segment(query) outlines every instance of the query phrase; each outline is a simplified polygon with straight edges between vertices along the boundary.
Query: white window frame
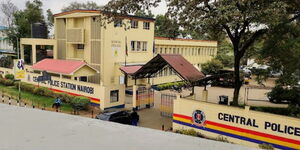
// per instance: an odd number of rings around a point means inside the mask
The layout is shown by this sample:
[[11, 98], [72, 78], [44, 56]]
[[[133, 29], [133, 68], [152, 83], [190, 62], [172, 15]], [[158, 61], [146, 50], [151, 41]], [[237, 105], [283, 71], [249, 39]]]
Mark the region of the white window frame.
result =
[[131, 28], [137, 29], [138, 27], [138, 20], [131, 20]]
[[148, 30], [150, 30], [150, 22], [143, 22], [143, 29]]
[[142, 51], [147, 51], [147, 42], [142, 42]]

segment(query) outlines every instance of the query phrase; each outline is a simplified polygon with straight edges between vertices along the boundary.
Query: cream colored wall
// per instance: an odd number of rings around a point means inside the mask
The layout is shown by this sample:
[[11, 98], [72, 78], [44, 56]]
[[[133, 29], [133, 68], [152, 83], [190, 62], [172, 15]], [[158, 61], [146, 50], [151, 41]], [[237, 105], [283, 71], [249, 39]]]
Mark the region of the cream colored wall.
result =
[[[119, 85], [119, 76], [124, 76], [118, 68], [125, 63], [125, 40], [127, 36], [128, 55], [126, 58], [127, 64], [134, 63], [144, 63], [148, 61], [152, 58], [153, 41], [154, 33], [154, 24], [152, 21], [150, 24], [150, 30], [143, 29], [143, 21], [139, 21], [138, 25], [138, 29], [134, 29], [130, 28], [126, 30], [122, 27], [114, 27], [114, 23], [107, 24], [105, 29], [102, 35], [103, 43], [103, 61], [102, 70], [101, 70], [104, 74], [102, 81], [104, 85]], [[135, 52], [131, 51], [131, 41], [147, 41], [147, 51], [143, 51]], [[129, 19], [125, 19], [123, 22], [128, 26]]]
[[[300, 127], [300, 119], [285, 116], [275, 115], [273, 114], [254, 111], [248, 109], [244, 109], [235, 107], [221, 105], [203, 102], [187, 99], [181, 98], [177, 98], [174, 102], [174, 114], [191, 117], [194, 110], [200, 110], [204, 113], [206, 117], [206, 121], [214, 122], [222, 124], [241, 128], [255, 131], [276, 136], [297, 140], [300, 140], [299, 136], [282, 133], [273, 131], [269, 128], [265, 129], [264, 127], [265, 121], [271, 122], [281, 126], [281, 130], [285, 125], [293, 127]], [[248, 126], [237, 123], [230, 122], [218, 119], [218, 113], [223, 113], [254, 119], [256, 123], [259, 127]], [[214, 133], [183, 125], [173, 122], [173, 126], [174, 130], [183, 129], [193, 129], [209, 137], [214, 138], [218, 137], [220, 135]], [[227, 138], [231, 142], [239, 144], [258, 148], [258, 144], [226, 136], [222, 136]], [[297, 149], [300, 149], [300, 144], [296, 145], [293, 145], [283, 142], [280, 143], [286, 146], [293, 146]], [[206, 128], [211, 129], [219, 130], [219, 129], [215, 127], [208, 123], [205, 126]], [[256, 137], [250, 134], [249, 136], [258, 140], [266, 139], [267, 138]], [[221, 130], [219, 131], [224, 131], [229, 132], [234, 134], [236, 131], [231, 132], [227, 130]], [[245, 136], [248, 134], [246, 133], [242, 134], [237, 134], [241, 136]], [[174, 121], [179, 119], [173, 116]], [[189, 120], [188, 123], [192, 124], [192, 120]], [[272, 138], [268, 140], [275, 142]]]
[[75, 77], [86, 76], [91, 76], [96, 74], [96, 71], [87, 66], [85, 66], [81, 68], [75, 72], [74, 72], [73, 76]]

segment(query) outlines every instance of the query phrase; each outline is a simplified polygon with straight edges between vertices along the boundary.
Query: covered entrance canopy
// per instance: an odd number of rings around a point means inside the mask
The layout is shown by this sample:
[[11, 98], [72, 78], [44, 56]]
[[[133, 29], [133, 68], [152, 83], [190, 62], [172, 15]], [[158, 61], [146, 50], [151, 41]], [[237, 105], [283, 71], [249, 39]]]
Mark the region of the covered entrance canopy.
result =
[[204, 78], [205, 76], [202, 72], [198, 71], [195, 67], [182, 56], [177, 54], [159, 54], [156, 56], [144, 65], [142, 66], [134, 66], [136, 67], [130, 66], [125, 66], [120, 68], [121, 71], [130, 76], [134, 79], [150, 78], [154, 77], [156, 73], [157, 73], [161, 70], [166, 66], [168, 65], [176, 74], [184, 80], [190, 83], [193, 83], [198, 81]]

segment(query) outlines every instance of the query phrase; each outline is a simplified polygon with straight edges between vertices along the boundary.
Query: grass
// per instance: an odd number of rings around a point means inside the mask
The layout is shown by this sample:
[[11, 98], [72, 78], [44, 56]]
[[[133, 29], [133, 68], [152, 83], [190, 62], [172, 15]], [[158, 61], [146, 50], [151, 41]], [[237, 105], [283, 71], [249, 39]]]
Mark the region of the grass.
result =
[[[34, 106], [42, 107], [51, 108], [54, 101], [54, 98], [52, 97], [41, 96], [30, 93], [29, 92], [21, 91], [21, 100], [24, 102], [30, 103], [36, 105]], [[0, 84], [0, 88], [2, 92], [10, 96], [14, 99], [16, 99], [18, 96], [18, 89], [17, 89], [13, 86], [9, 87], [1, 85]], [[62, 107], [61, 105], [61, 110], [69, 112], [73, 110], [70, 104], [63, 103]]]

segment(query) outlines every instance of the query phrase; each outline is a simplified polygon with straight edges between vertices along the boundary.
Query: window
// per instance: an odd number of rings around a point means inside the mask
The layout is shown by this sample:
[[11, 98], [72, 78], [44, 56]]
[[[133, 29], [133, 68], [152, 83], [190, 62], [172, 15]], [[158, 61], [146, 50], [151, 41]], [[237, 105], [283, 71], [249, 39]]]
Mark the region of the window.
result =
[[77, 44], [77, 49], [84, 49], [84, 44]]
[[150, 22], [144, 22], [143, 25], [143, 29], [149, 30], [150, 28]]
[[86, 82], [87, 82], [87, 77], [85, 76], [81, 76], [79, 79], [79, 81]]
[[135, 41], [131, 41], [131, 50], [134, 51], [135, 51], [136, 47]]
[[114, 27], [122, 27], [122, 20], [120, 19], [118, 19], [114, 21]]
[[131, 20], [131, 28], [138, 28], [138, 21], [136, 20]]
[[147, 51], [147, 42], [142, 42], [142, 51]]
[[139, 41], [137, 41], [137, 51], [140, 51], [141, 49], [141, 42]]
[[110, 91], [110, 102], [112, 103], [120, 101], [119, 100], [119, 90], [112, 90], [114, 91]]

